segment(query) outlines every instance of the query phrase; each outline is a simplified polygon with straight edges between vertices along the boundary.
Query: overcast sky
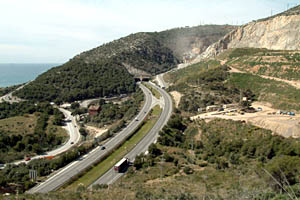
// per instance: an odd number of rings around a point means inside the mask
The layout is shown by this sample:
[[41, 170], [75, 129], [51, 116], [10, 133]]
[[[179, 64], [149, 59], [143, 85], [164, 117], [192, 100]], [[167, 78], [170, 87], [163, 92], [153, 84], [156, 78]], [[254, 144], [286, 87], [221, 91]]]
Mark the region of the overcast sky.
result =
[[143, 31], [159, 31], [177, 27], [190, 26], [194, 26], [202, 24], [240, 24], [271, 15], [271, 9], [274, 14], [284, 11], [289, 7], [295, 6], [300, 0], [0, 0], [0, 63], [43, 63], [47, 62], [56, 63], [63, 63], [79, 53], [98, 46], [102, 44], [127, 35], [133, 33]]

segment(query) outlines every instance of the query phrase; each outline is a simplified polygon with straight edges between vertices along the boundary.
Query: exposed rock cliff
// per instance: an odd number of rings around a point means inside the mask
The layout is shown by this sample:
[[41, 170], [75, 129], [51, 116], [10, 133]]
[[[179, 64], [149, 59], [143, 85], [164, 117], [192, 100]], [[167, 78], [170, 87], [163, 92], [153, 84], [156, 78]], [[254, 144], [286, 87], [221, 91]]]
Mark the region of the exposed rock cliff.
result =
[[251, 22], [234, 30], [226, 35], [222, 39], [208, 47], [206, 51], [196, 58], [195, 62], [205, 58], [217, 55], [227, 49], [232, 48], [241, 48], [245, 47], [264, 48], [278, 50], [296, 50], [300, 49], [300, 8], [299, 6], [285, 12], [272, 17], [259, 20]]

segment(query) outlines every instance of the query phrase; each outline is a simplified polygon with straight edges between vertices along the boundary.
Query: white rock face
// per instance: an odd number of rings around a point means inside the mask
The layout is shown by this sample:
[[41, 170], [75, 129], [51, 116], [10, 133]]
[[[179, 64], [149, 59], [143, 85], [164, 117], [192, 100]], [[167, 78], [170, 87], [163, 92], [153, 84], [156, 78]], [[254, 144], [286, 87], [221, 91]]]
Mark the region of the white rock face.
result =
[[275, 50], [300, 50], [300, 15], [291, 15], [289, 16], [278, 16], [265, 21], [259, 21], [251, 22], [247, 24], [236, 29], [228, 34], [222, 39], [208, 47], [206, 51], [196, 58], [194, 62], [198, 62], [199, 60], [217, 55], [227, 49], [232, 48], [242, 48], [246, 47], [261, 48], [265, 48]]

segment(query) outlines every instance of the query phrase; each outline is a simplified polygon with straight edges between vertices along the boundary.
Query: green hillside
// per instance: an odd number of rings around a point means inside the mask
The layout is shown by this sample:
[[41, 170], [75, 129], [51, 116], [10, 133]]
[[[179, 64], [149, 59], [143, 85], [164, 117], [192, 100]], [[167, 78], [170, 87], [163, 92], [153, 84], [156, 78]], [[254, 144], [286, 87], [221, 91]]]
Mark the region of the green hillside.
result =
[[[300, 94], [298, 89], [287, 83], [277, 80], [266, 79], [262, 75], [290, 80], [300, 80], [300, 71], [299, 64], [300, 54], [296, 51], [287, 51], [260, 49], [245, 48], [243, 49], [231, 49], [223, 53], [214, 60], [206, 60], [177, 71], [168, 73], [165, 77], [171, 84], [169, 91], [179, 91], [182, 95], [179, 105], [179, 109], [190, 114], [198, 113], [198, 108], [204, 108], [211, 105], [219, 105], [231, 103], [239, 103], [241, 94], [251, 99], [271, 103], [272, 107], [277, 109], [299, 111]], [[231, 66], [245, 73], [230, 73]]]
[[189, 28], [183, 28], [173, 29], [161, 32], [147, 33], [138, 33], [127, 36], [82, 53], [76, 56], [66, 63], [60, 66], [54, 68], [41, 75], [34, 81], [15, 93], [18, 97], [26, 99], [42, 101], [54, 101], [60, 103], [66, 101], [70, 102], [89, 98], [120, 95], [120, 94], [131, 93], [135, 91], [134, 75], [138, 75], [142, 74], [153, 75], [170, 70], [176, 66], [182, 60], [184, 53], [192, 50], [195, 46], [204, 50], [212, 43], [216, 41], [235, 27], [229, 26], [221, 26], [201, 26]]
[[15, 94], [21, 98], [42, 101], [53, 101], [60, 103], [65, 101], [70, 102], [83, 99], [116, 95], [127, 93], [131, 93], [135, 91], [135, 82], [133, 77], [127, 72], [125, 68], [120, 67], [120, 65], [111, 61], [100, 61], [94, 64], [88, 64], [80, 59], [74, 59], [61, 66], [56, 67], [41, 75], [34, 81], [15, 93]]

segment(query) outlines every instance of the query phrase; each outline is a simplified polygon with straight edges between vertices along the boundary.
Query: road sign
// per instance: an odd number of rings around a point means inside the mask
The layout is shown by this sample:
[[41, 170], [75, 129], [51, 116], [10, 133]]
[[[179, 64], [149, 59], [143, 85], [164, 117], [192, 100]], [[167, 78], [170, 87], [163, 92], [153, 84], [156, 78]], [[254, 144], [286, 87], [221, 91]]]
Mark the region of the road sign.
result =
[[30, 180], [31, 178], [33, 182], [34, 181], [35, 181], [37, 177], [37, 171], [35, 170], [30, 170], [29, 173]]

